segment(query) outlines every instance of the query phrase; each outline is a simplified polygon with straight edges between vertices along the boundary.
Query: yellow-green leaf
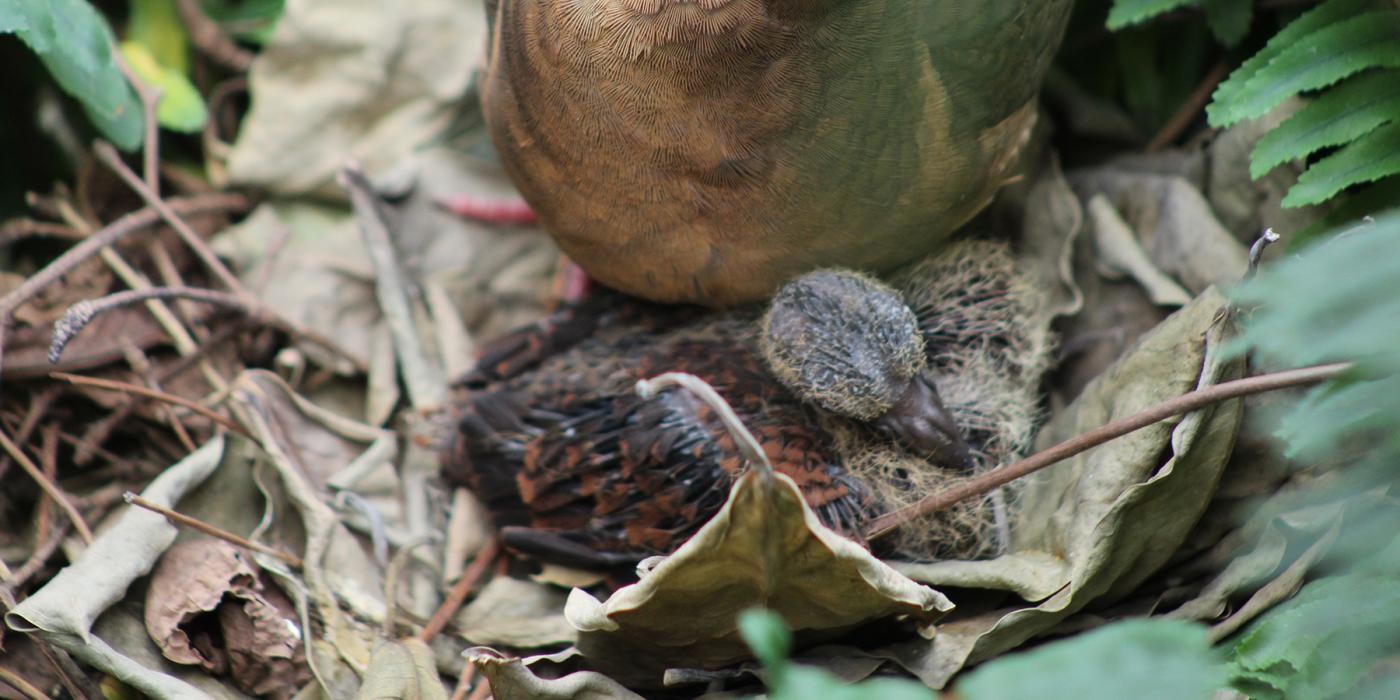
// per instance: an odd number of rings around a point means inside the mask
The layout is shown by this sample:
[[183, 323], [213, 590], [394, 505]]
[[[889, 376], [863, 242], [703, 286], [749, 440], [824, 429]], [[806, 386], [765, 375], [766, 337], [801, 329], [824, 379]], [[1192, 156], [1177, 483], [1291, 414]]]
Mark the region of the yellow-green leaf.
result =
[[146, 84], [162, 91], [162, 98], [157, 109], [157, 118], [161, 126], [175, 131], [186, 132], [196, 132], [202, 129], [207, 118], [207, 110], [202, 97], [183, 73], [160, 64], [144, 44], [125, 42], [120, 46], [123, 56], [134, 73]]

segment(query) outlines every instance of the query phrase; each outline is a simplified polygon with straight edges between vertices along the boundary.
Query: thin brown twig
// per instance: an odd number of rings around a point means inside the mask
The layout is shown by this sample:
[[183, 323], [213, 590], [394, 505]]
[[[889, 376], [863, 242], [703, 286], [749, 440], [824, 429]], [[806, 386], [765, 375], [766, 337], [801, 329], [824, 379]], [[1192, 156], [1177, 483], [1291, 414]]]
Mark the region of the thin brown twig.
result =
[[889, 534], [908, 521], [949, 507], [966, 499], [982, 495], [1013, 481], [1121, 436], [1174, 416], [1193, 411], [1218, 402], [1258, 393], [1314, 384], [1337, 378], [1353, 366], [1349, 363], [1334, 363], [1276, 372], [1222, 383], [1189, 392], [1060, 443], [1021, 460], [989, 471], [961, 482], [910, 505], [874, 519], [866, 529], [866, 540], [874, 540]]
[[244, 299], [249, 305], [256, 306], [258, 302], [244, 287], [238, 279], [218, 257], [198, 233], [175, 211], [125, 163], [117, 149], [106, 141], [97, 141], [93, 147], [95, 156], [115, 173], [150, 206], [154, 208], [214, 276], [231, 292]]
[[175, 523], [250, 550], [278, 558], [297, 569], [303, 568], [303, 560], [295, 555], [280, 550], [245, 538], [148, 500], [132, 492], [126, 492], [123, 497], [127, 503], [160, 514]]
[[42, 236], [72, 240], [80, 240], [86, 237], [84, 233], [65, 224], [24, 218], [10, 220], [0, 225], [0, 243], [7, 243], [24, 238], [35, 236]]
[[465, 700], [466, 696], [472, 689], [472, 682], [475, 677], [476, 667], [473, 663], [467, 662], [464, 666], [450, 699], [451, 700]]
[[469, 695], [468, 700], [487, 700], [493, 697], [489, 681], [487, 677], [482, 677], [470, 696]]
[[[58, 446], [57, 433], [57, 424], [52, 423], [45, 426], [41, 431], [39, 455], [43, 475], [50, 482], [57, 483], [57, 450]], [[44, 541], [51, 523], [53, 505], [50, 499], [40, 499], [36, 507], [35, 524], [35, 541], [36, 545]]]
[[[14, 431], [14, 439], [17, 444], [27, 444], [32, 433], [47, 414], [50, 406], [59, 394], [58, 387], [49, 386], [30, 394], [28, 407], [18, 429]], [[11, 463], [8, 455], [0, 456], [0, 483], [4, 483], [4, 477]]]
[[1161, 150], [1175, 141], [1196, 118], [1209, 100], [1212, 93], [1228, 72], [1228, 65], [1223, 61], [1219, 61], [1210, 70], [1200, 83], [1145, 147], [1146, 152], [1153, 153]]
[[[0, 320], [7, 319], [11, 312], [106, 247], [113, 245], [128, 235], [158, 223], [162, 216], [155, 208], [147, 207], [122, 216], [66, 251], [20, 285], [0, 299]], [[250, 201], [241, 194], [215, 193], [172, 199], [167, 204], [171, 210], [186, 216], [210, 212], [247, 210]]]
[[70, 382], [75, 385], [128, 393], [184, 407], [241, 435], [252, 438], [252, 433], [234, 420], [186, 398], [126, 382], [84, 376], [61, 372], [53, 372], [48, 375], [54, 379]]
[[29, 700], [49, 700], [48, 696], [41, 690], [16, 673], [6, 668], [0, 667], [0, 682], [7, 684]]
[[177, 0], [178, 11], [189, 33], [191, 44], [201, 53], [223, 67], [241, 73], [249, 70], [255, 54], [244, 49], [234, 42], [217, 22], [210, 19], [196, 0]]
[[485, 574], [496, 558], [499, 551], [499, 546], [493, 537], [483, 546], [472, 563], [450, 590], [443, 603], [434, 613], [419, 635], [419, 639], [425, 643], [429, 643], [442, 631], [464, 602], [471, 591]]
[[4, 431], [0, 429], [0, 448], [9, 454], [29, 475], [52, 500], [62, 509], [78, 531], [85, 543], [90, 544], [93, 539], [93, 534], [78, 511], [67, 499], [66, 494], [53, 482], [45, 478], [43, 473], [11, 439]]
[[49, 560], [59, 549], [71, 526], [70, 522], [66, 520], [57, 524], [43, 541], [31, 552], [25, 563], [15, 569], [1, 587], [0, 591], [14, 591], [20, 589], [47, 564]]
[[159, 104], [165, 93], [160, 87], [150, 85], [140, 78], [125, 60], [118, 47], [113, 46], [111, 50], [115, 63], [136, 92], [143, 108], [144, 137], [143, 142], [143, 175], [146, 185], [158, 198], [160, 193], [159, 168], [159, 134], [158, 111]]

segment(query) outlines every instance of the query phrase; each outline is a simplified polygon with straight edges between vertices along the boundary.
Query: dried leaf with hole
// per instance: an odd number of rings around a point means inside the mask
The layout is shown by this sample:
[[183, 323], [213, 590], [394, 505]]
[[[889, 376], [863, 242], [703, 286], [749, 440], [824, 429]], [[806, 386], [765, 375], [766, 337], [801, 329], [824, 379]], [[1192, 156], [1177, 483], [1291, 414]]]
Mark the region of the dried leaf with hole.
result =
[[809, 641], [832, 637], [867, 622], [902, 615], [928, 626], [953, 607], [940, 592], [915, 583], [873, 557], [864, 547], [825, 528], [803, 500], [797, 486], [786, 476], [751, 469], [736, 482], [723, 508], [694, 537], [635, 584], [619, 589], [603, 603], [578, 588], [572, 591], [564, 614], [580, 632], [578, 645], [591, 666], [632, 687], [659, 686], [666, 668], [719, 668], [751, 657], [736, 628], [736, 616], [744, 609], [763, 605], [779, 613], [801, 638]]
[[287, 699], [311, 677], [302, 646], [303, 631], [290, 599], [258, 569], [247, 552], [227, 542], [205, 538], [185, 541], [168, 550], [152, 575], [146, 598], [145, 615], [146, 627], [166, 658], [178, 663], [197, 664], [214, 673], [230, 676], [237, 687], [251, 694]]

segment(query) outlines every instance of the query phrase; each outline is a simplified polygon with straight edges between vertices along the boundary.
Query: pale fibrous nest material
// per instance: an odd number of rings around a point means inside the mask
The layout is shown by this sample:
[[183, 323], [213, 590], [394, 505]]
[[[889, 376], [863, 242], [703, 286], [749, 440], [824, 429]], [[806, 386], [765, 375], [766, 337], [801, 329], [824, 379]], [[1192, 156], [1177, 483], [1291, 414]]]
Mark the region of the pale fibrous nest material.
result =
[[[972, 450], [978, 472], [1021, 458], [1029, 451], [1040, 416], [1039, 388], [1053, 352], [1049, 310], [1031, 278], [1018, 267], [1006, 245], [982, 241], [961, 242], [893, 277], [891, 282], [918, 317], [929, 363], [926, 369]], [[867, 433], [846, 431], [842, 437], [847, 469], [870, 488], [884, 513], [911, 504], [967, 475], [914, 455]], [[997, 554], [1004, 538], [998, 536], [996, 493], [980, 499], [971, 499], [942, 512], [926, 516], [901, 526], [895, 544], [898, 556], [921, 560], [979, 558]], [[1002, 514], [1015, 521], [1016, 484], [1001, 489]]]
[[775, 296], [761, 322], [762, 350], [772, 371], [801, 398], [840, 415], [868, 421], [886, 414], [905, 394], [913, 377], [926, 366], [925, 352], [916, 317], [897, 291], [870, 277], [845, 271], [823, 270], [805, 275], [786, 284]]

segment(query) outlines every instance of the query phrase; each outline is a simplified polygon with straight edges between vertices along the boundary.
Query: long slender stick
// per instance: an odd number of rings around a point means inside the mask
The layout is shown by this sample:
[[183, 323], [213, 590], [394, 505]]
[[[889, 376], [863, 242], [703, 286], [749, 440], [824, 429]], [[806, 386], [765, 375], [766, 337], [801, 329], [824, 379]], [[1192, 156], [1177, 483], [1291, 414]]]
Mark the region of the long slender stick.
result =
[[1336, 378], [1352, 367], [1350, 363], [1337, 363], [1283, 371], [1231, 381], [1192, 391], [1070, 439], [1021, 460], [968, 479], [910, 505], [879, 517], [872, 521], [866, 531], [866, 539], [872, 540], [889, 534], [903, 524], [915, 518], [947, 508], [966, 499], [981, 495], [1017, 479], [1047, 467], [1111, 440], [1165, 419], [1229, 399], [1286, 388], [1314, 384]]
[[245, 538], [148, 500], [132, 492], [126, 492], [123, 497], [127, 503], [159, 514], [177, 524], [186, 526], [203, 533], [250, 550], [278, 558], [298, 569], [303, 568], [303, 561], [297, 556]]
[[189, 399], [143, 386], [117, 381], [53, 371], [49, 376], [54, 379], [66, 381], [76, 385], [121, 392], [141, 396], [186, 408], [232, 431], [249, 438], [254, 437], [247, 429], [233, 420]]

